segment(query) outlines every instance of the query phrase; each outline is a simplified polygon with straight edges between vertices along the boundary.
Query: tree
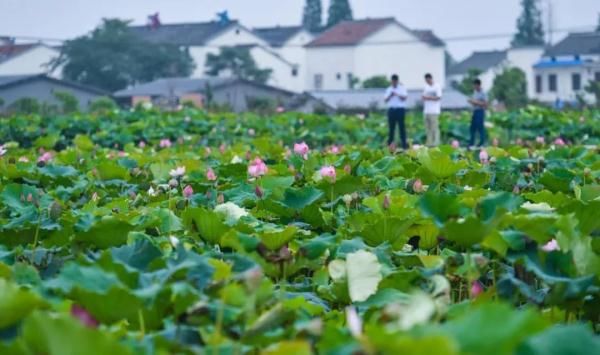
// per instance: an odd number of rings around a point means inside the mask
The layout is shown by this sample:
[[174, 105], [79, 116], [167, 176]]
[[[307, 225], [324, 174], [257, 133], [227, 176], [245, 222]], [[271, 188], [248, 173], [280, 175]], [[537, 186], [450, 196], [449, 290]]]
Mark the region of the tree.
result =
[[118, 107], [115, 101], [109, 97], [100, 97], [91, 102], [89, 107], [89, 111], [93, 113], [102, 114], [106, 114], [119, 108]]
[[352, 10], [348, 0], [331, 0], [328, 11], [328, 16], [327, 27], [332, 27], [341, 22], [344, 21], [352, 20], [353, 18]]
[[63, 47], [60, 56], [53, 61], [54, 68], [64, 65], [63, 74], [65, 78], [83, 84], [97, 87], [112, 92], [140, 82], [148, 82], [162, 77], [177, 76], [189, 76], [192, 72], [195, 65], [188, 51], [172, 44], [160, 44], [147, 42], [134, 35], [128, 28], [128, 22], [117, 19], [104, 19], [101, 25], [94, 29], [91, 34], [79, 37], [66, 42]]
[[585, 91], [595, 96], [597, 106], [600, 107], [600, 81], [593, 80], [588, 83], [589, 84], [585, 87]]
[[596, 30], [598, 32], [600, 32], [600, 12], [598, 15], [598, 22]]
[[272, 71], [271, 69], [259, 69], [248, 48], [242, 47], [223, 47], [218, 54], [208, 53], [206, 61], [206, 74], [210, 76], [218, 76], [223, 74], [224, 72], [234, 77], [262, 83], [266, 83], [270, 78]]
[[538, 0], [522, 0], [521, 2], [523, 10], [517, 21], [517, 32], [512, 41], [512, 46], [519, 46], [542, 45], [544, 44], [544, 34], [541, 11], [538, 6]]
[[362, 87], [366, 89], [369, 88], [386, 88], [390, 86], [390, 82], [387, 77], [383, 75], [378, 75], [380, 76], [374, 76], [363, 81], [362, 86]]
[[523, 107], [527, 104], [527, 85], [526, 76], [524, 72], [518, 68], [508, 68], [494, 78], [493, 87], [491, 93], [492, 97], [505, 104], [507, 108], [512, 109]]
[[321, 0], [306, 0], [306, 3], [304, 7], [303, 20], [302, 19], [303, 26], [311, 32], [315, 32], [319, 31], [322, 25], [322, 7]]
[[469, 69], [467, 73], [463, 78], [460, 83], [457, 83], [454, 88], [462, 93], [466, 95], [471, 95], [474, 90], [474, 83], [473, 85], [474, 80], [478, 78], [482, 71], [478, 69]]
[[62, 113], [67, 114], [73, 113], [79, 111], [79, 102], [75, 96], [69, 92], [63, 91], [58, 91], [53, 94], [56, 99], [60, 102], [61, 106]]

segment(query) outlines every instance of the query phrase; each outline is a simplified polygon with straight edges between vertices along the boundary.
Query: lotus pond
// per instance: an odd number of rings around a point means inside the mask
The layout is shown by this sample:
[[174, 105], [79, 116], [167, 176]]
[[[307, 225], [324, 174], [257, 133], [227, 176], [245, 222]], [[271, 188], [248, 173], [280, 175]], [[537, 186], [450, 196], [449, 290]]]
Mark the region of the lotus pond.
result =
[[409, 121], [414, 147], [402, 153], [381, 146], [386, 132], [384, 117], [318, 116], [289, 113], [273, 116], [209, 114], [189, 108], [172, 114], [144, 109], [45, 118], [34, 116], [4, 117], [0, 129], [0, 304], [0, 354], [96, 355], [161, 354], [597, 354], [600, 350], [600, 168], [600, 111], [561, 113], [532, 107], [519, 112], [490, 116], [491, 146], [479, 151], [461, 148], [468, 133], [468, 114], [447, 114], [442, 121], [445, 145], [431, 150], [417, 145], [423, 140], [418, 117]]

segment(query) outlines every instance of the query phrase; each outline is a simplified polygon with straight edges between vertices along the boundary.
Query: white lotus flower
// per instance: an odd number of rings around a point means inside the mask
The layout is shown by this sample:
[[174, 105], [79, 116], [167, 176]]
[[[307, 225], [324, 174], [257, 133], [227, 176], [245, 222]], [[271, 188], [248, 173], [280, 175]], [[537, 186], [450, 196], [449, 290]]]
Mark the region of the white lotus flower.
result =
[[153, 189], [153, 187], [150, 187], [147, 192], [150, 196], [154, 197], [158, 195], [158, 192]]
[[386, 314], [397, 319], [396, 324], [400, 330], [409, 330], [415, 326], [426, 323], [433, 317], [436, 312], [436, 305], [433, 299], [425, 293], [420, 292], [410, 296], [410, 298], [404, 302], [388, 305], [385, 309]]
[[185, 166], [180, 166], [182, 167], [177, 167], [176, 169], [172, 169], [169, 173], [171, 177], [176, 178], [181, 177], [184, 175], [185, 175], [186, 170]]
[[169, 236], [169, 240], [173, 247], [176, 248], [178, 246], [179, 242], [180, 242], [178, 238], [174, 236]]
[[214, 211], [221, 214], [225, 215], [227, 223], [231, 224], [237, 222], [241, 218], [249, 215], [247, 211], [244, 208], [240, 207], [234, 203], [230, 202], [225, 202], [227, 203], [220, 204], [215, 207]]
[[243, 162], [243, 161], [239, 156], [235, 155], [232, 159], [230, 163], [233, 164], [239, 164]]

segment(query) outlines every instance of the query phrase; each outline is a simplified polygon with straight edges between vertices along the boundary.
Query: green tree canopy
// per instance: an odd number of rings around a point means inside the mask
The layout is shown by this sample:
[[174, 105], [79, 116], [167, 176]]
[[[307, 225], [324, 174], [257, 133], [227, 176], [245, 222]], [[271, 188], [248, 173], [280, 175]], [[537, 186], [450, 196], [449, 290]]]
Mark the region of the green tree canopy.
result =
[[387, 77], [383, 75], [378, 75], [380, 76], [374, 76], [363, 81], [362, 86], [364, 88], [386, 88], [390, 86], [390, 82]]
[[522, 12], [517, 21], [517, 32], [512, 41], [512, 46], [519, 46], [542, 45], [544, 44], [544, 33], [542, 21], [542, 15], [538, 5], [538, 0], [521, 0]]
[[208, 53], [206, 61], [206, 74], [210, 76], [217, 76], [225, 72], [235, 77], [249, 80], [261, 83], [266, 83], [269, 79], [272, 73], [272, 69], [259, 69], [248, 48], [240, 47], [223, 47], [218, 54]]
[[140, 82], [148, 82], [162, 77], [181, 76], [189, 76], [192, 72], [195, 65], [187, 50], [171, 44], [159, 44], [143, 41], [129, 31], [128, 22], [117, 19], [104, 19], [101, 25], [94, 29], [91, 34], [79, 37], [66, 42], [59, 57], [54, 60], [53, 64], [57, 67], [63, 65], [63, 75], [67, 79], [84, 84], [97, 87], [112, 92]]
[[343, 21], [352, 20], [353, 16], [352, 10], [348, 0], [331, 0], [328, 11], [328, 17], [327, 26], [332, 27], [339, 23]]
[[587, 92], [595, 96], [597, 106], [600, 107], [600, 81], [591, 80], [585, 88], [586, 92]]
[[518, 68], [507, 68], [493, 80], [492, 97], [505, 104], [507, 108], [514, 109], [522, 107], [527, 104], [527, 85], [526, 76], [524, 72]]
[[457, 83], [454, 88], [462, 93], [466, 95], [471, 95], [474, 90], [474, 83], [473, 85], [474, 80], [478, 78], [482, 71], [478, 69], [469, 69], [467, 73], [463, 78], [460, 83]]
[[307, 0], [304, 8], [302, 25], [307, 29], [312, 32], [316, 32], [321, 28], [322, 24], [322, 7], [321, 0]]

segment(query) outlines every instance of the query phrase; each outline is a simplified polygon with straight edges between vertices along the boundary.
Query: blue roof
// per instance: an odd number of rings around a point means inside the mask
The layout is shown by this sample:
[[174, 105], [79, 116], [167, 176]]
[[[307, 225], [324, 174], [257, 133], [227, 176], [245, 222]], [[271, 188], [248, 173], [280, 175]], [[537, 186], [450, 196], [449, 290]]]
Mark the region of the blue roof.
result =
[[580, 66], [584, 64], [584, 61], [580, 60], [555, 60], [557, 61], [542, 60], [534, 65], [534, 68], [562, 68]]

